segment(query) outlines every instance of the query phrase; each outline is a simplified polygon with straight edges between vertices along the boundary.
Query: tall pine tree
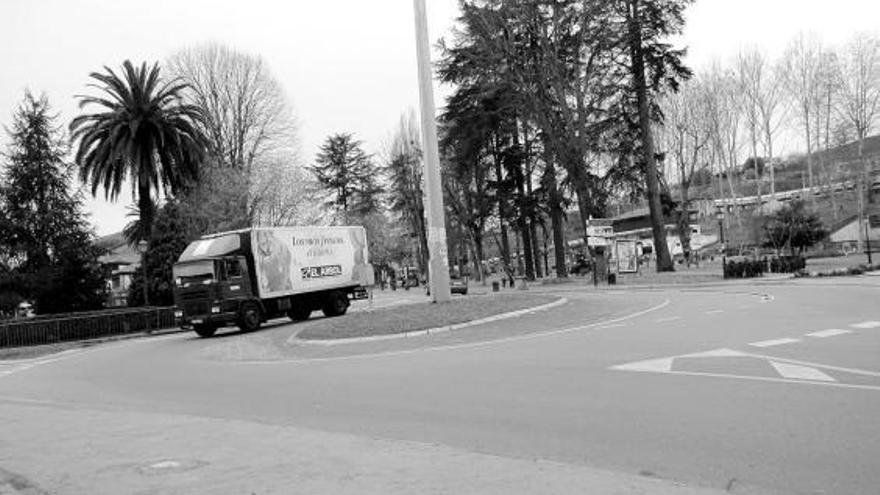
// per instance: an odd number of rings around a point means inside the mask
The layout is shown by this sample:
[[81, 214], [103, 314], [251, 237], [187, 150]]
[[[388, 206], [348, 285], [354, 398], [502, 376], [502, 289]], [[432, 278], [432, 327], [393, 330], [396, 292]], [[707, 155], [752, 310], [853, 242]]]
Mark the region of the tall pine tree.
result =
[[352, 134], [340, 133], [328, 137], [317, 155], [315, 165], [309, 169], [330, 197], [328, 204], [335, 207], [342, 222], [346, 224], [377, 210], [379, 206], [379, 197], [382, 191], [377, 179], [378, 170], [370, 155], [363, 150], [361, 141], [354, 139]]
[[4, 269], [0, 271], [0, 291], [4, 292], [4, 304], [17, 304], [17, 300], [32, 300], [38, 313], [53, 313], [95, 309], [100, 308], [104, 299], [105, 277], [97, 259], [100, 253], [93, 243], [94, 236], [83, 213], [81, 195], [71, 192], [71, 167], [64, 162], [69, 146], [52, 113], [46, 96], [36, 98], [28, 92], [15, 114], [9, 134], [10, 142], [5, 157], [4, 185], [0, 202], [0, 217], [4, 217], [3, 234], [0, 238]]

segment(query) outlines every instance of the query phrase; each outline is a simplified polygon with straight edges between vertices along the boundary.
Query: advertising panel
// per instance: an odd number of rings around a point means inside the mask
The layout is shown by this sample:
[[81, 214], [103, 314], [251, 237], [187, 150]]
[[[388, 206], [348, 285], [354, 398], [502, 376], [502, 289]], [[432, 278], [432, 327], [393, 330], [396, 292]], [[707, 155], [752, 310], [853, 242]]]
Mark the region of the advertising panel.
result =
[[369, 262], [366, 235], [364, 227], [291, 227], [279, 228], [253, 229], [251, 242], [254, 258], [260, 297], [266, 298], [339, 287], [347, 287], [359, 285], [367, 286], [373, 284], [373, 270]]
[[615, 250], [619, 273], [638, 273], [638, 256], [637, 241], [633, 240], [617, 240], [615, 243]]

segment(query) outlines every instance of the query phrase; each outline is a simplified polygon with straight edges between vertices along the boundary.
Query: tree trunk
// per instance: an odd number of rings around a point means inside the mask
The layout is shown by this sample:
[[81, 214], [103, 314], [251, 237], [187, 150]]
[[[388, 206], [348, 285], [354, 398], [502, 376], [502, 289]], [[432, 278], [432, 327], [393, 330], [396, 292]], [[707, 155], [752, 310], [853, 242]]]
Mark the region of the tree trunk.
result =
[[532, 281], [535, 279], [533, 254], [532, 241], [529, 228], [525, 216], [519, 215], [517, 220], [517, 224], [522, 240], [522, 255], [524, 274], [527, 280]]
[[750, 123], [750, 133], [752, 149], [753, 162], [755, 177], [758, 206], [762, 206], [762, 169], [759, 174], [759, 168], [757, 152], [757, 132], [755, 123]]
[[543, 253], [544, 271], [549, 277], [549, 258], [548, 245], [547, 240], [548, 242], [548, 236], [546, 226], [542, 224], [543, 244], [544, 248]]
[[[498, 203], [498, 213], [501, 238], [501, 258], [506, 270], [509, 269], [511, 263], [510, 254], [510, 247], [508, 234], [506, 225], [507, 211], [507, 201], [499, 196]], [[502, 181], [502, 169], [500, 159], [496, 159], [495, 163], [496, 183], [500, 185]]]
[[483, 233], [474, 231], [472, 234], [473, 236], [473, 263], [476, 275], [476, 281], [483, 282], [483, 276], [482, 263], [484, 258], [483, 247]]
[[770, 121], [765, 121], [765, 136], [767, 148], [769, 170], [770, 176], [770, 192], [772, 197], [775, 198], [776, 189], [775, 188], [775, 169], [773, 159], [772, 134], [769, 129], [770, 125]]
[[428, 245], [426, 227], [426, 220], [424, 214], [424, 210], [420, 210], [418, 218], [418, 231], [420, 271], [426, 276], [428, 271]]
[[691, 260], [690, 254], [691, 250], [690, 244], [691, 234], [689, 220], [689, 185], [686, 181], [682, 181], [680, 188], [680, 206], [681, 210], [678, 219], [679, 238], [682, 246], [682, 251], [688, 266], [690, 266]]
[[[527, 213], [523, 205], [526, 199], [525, 191], [524, 176], [521, 164], [517, 166], [515, 174], [516, 186], [520, 204], [518, 209], [516, 221], [518, 229], [522, 238], [522, 254], [524, 265], [524, 273], [527, 280], [534, 280], [535, 276], [534, 271], [534, 265], [532, 245], [532, 241], [527, 222]], [[519, 257], [519, 247], [517, 254]]]
[[629, 37], [631, 61], [631, 69], [633, 74], [638, 105], [639, 121], [642, 144], [643, 165], [646, 171], [649, 209], [655, 250], [657, 259], [657, 272], [674, 271], [674, 266], [668, 249], [660, 195], [658, 174], [654, 154], [654, 146], [650, 120], [650, 113], [643, 55], [641, 24], [638, 18], [639, 12], [639, 0], [630, 0]]
[[809, 183], [809, 195], [814, 211], [816, 206], [815, 197], [812, 193], [813, 181], [812, 145], [809, 113], [808, 110], [805, 114], [805, 122], [806, 136], [807, 156], [806, 155]]
[[540, 258], [540, 247], [538, 241], [536, 224], [537, 222], [533, 214], [529, 222], [529, 230], [532, 243], [533, 252], [534, 270], [536, 278], [542, 278], [543, 276]]
[[551, 223], [553, 234], [555, 266], [555, 273], [558, 278], [567, 278], [567, 273], [565, 262], [565, 244], [563, 228], [563, 211], [561, 199], [556, 178], [555, 168], [551, 160], [546, 163], [545, 178], [545, 182], [548, 189]]
[[141, 236], [142, 240], [149, 242], [151, 237], [154, 214], [153, 207], [154, 206], [150, 195], [151, 191], [149, 184], [144, 178], [140, 178], [138, 188], [138, 199], [139, 219], [142, 232]]

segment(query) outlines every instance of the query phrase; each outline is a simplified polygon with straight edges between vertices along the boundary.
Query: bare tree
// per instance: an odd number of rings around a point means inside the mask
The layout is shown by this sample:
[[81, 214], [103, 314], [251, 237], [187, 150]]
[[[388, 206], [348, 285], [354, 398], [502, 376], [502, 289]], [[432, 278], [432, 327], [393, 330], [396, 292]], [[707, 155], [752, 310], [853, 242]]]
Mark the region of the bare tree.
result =
[[[842, 51], [839, 57], [839, 75], [840, 101], [838, 110], [852, 125], [858, 140], [858, 157], [862, 164], [861, 183], [865, 183], [867, 170], [863, 155], [864, 141], [877, 119], [880, 112], [880, 40], [875, 36], [865, 33], [861, 33], [854, 36]], [[860, 207], [860, 221], [864, 222], [864, 208]], [[860, 228], [859, 242], [861, 250], [863, 228]], [[863, 201], [864, 194], [859, 193], [860, 201]]]
[[781, 126], [785, 111], [783, 96], [782, 70], [769, 61], [765, 55], [755, 47], [739, 53], [737, 60], [736, 69], [743, 95], [744, 111], [751, 147], [751, 151], [757, 184], [757, 194], [760, 202], [762, 192], [763, 172], [758, 155], [758, 145], [760, 142], [770, 178], [770, 193], [775, 196], [775, 173], [773, 159], [773, 140]]
[[788, 112], [789, 107], [786, 103], [784, 87], [784, 70], [778, 63], [768, 67], [767, 74], [762, 89], [758, 94], [757, 104], [760, 117], [760, 127], [762, 138], [763, 152], [767, 159], [767, 164], [769, 168], [770, 182], [770, 193], [775, 196], [776, 191], [775, 172], [774, 140], [780, 130]]
[[838, 97], [839, 88], [838, 79], [837, 57], [833, 51], [824, 50], [820, 55], [819, 67], [817, 71], [818, 87], [814, 104], [814, 121], [815, 135], [814, 142], [817, 148], [821, 148], [825, 151], [819, 155], [819, 162], [831, 202], [832, 214], [834, 218], [838, 218], [837, 194], [833, 185], [834, 179], [834, 170], [828, 166], [830, 144], [831, 124], [834, 113], [834, 106]]
[[[296, 158], [296, 127], [294, 118], [280, 85], [272, 75], [261, 57], [239, 52], [220, 44], [213, 43], [180, 50], [166, 62], [172, 74], [185, 80], [193, 88], [185, 96], [202, 109], [205, 116], [203, 130], [209, 141], [209, 150], [214, 166], [239, 171], [244, 182], [235, 185], [248, 191], [253, 190], [255, 169], [260, 168], [263, 172], [268, 164], [284, 164]], [[256, 196], [247, 193], [238, 208], [246, 224], [255, 224], [262, 209]]]
[[708, 163], [707, 155], [711, 140], [711, 121], [706, 103], [706, 91], [699, 79], [694, 79], [685, 84], [678, 93], [669, 95], [660, 102], [665, 118], [660, 136], [668, 154], [674, 163], [674, 170], [679, 186], [681, 212], [678, 218], [678, 234], [686, 260], [690, 264], [690, 234], [689, 213], [690, 201], [689, 190], [696, 172]]
[[731, 202], [736, 203], [737, 193], [734, 183], [742, 144], [739, 139], [741, 131], [743, 115], [742, 94], [734, 74], [721, 68], [717, 63], [710, 70], [702, 76], [704, 87], [706, 109], [710, 127], [712, 148], [716, 159], [719, 163], [718, 179], [719, 183], [719, 196], [723, 198], [723, 180], [725, 176]]
[[[757, 50], [753, 49], [748, 51], [741, 51], [737, 57], [736, 70], [739, 86], [742, 92], [743, 113], [751, 147], [750, 154], [754, 171], [758, 201], [760, 206], [762, 196], [761, 179], [762, 172], [758, 155], [758, 146], [759, 130], [761, 119], [758, 104], [764, 81], [766, 64], [763, 54]], [[744, 180], [746, 175], [744, 170]]]
[[284, 155], [280, 155], [256, 162], [252, 171], [251, 192], [255, 224], [264, 226], [319, 225], [329, 221], [326, 209], [318, 202], [313, 199], [318, 196], [319, 186], [312, 176], [294, 160]]
[[796, 107], [802, 121], [805, 136], [808, 182], [810, 189], [814, 185], [813, 162], [813, 154], [812, 124], [816, 117], [814, 107], [820, 87], [819, 71], [823, 49], [821, 41], [817, 37], [801, 32], [791, 42], [784, 55], [783, 61], [786, 77], [786, 85], [790, 96]]

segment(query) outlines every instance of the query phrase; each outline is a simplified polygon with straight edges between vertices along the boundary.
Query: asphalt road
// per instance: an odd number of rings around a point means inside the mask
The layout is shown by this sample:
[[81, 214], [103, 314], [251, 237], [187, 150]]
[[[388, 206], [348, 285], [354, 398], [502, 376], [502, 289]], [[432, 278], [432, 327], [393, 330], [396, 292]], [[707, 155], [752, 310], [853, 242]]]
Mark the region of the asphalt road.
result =
[[[276, 325], [259, 333], [206, 340], [183, 334], [126, 342], [41, 360], [0, 365], [0, 494], [5, 486], [65, 494], [64, 486], [88, 486], [83, 473], [105, 473], [114, 462], [112, 448], [143, 441], [147, 430], [116, 429], [102, 436], [101, 421], [146, 422], [146, 415], [197, 418], [346, 435], [366, 441], [413, 442], [448, 452], [431, 467], [436, 494], [450, 489], [458, 471], [452, 468], [454, 456], [478, 455], [475, 465], [488, 459], [551, 463], [552, 469], [587, 468], [595, 480], [608, 473], [625, 476], [591, 493], [670, 493], [687, 488], [758, 494], [880, 494], [880, 276], [686, 289], [596, 292], [591, 288], [571, 288], [558, 293], [569, 301], [551, 312], [530, 315], [441, 336], [345, 346], [318, 353], [292, 338], [296, 325]], [[414, 493], [406, 474], [380, 465], [371, 472], [399, 484], [384, 485], [385, 492]], [[549, 468], [533, 470], [507, 492], [535, 493], [534, 486], [521, 483], [564, 479]], [[177, 493], [173, 487], [152, 476], [148, 491], [130, 478], [123, 493]], [[249, 462], [269, 471], [289, 469], [254, 446]], [[170, 442], [187, 438], [199, 427], [177, 422]], [[329, 493], [342, 493], [353, 480], [345, 477], [319, 487]], [[72, 461], [84, 448], [91, 448], [92, 463], [87, 466]], [[585, 493], [564, 483], [541, 492]], [[345, 452], [323, 452], [345, 471]], [[41, 463], [40, 449], [54, 450], [51, 467]], [[79, 423], [77, 419], [92, 414], [105, 420]], [[430, 468], [413, 466], [415, 481]], [[663, 481], [655, 485], [638, 485], [640, 479]], [[167, 458], [182, 458], [179, 445]], [[79, 433], [63, 429], [76, 423]], [[528, 469], [512, 465], [499, 471]], [[199, 457], [195, 446], [187, 459]]]

